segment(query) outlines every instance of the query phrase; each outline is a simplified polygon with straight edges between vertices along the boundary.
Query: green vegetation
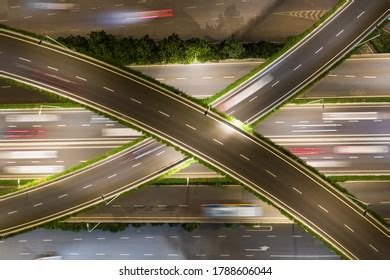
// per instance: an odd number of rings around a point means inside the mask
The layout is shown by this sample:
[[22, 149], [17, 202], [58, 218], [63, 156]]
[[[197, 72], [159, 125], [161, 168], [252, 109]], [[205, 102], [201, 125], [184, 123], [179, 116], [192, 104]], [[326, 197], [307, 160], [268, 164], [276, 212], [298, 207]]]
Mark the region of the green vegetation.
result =
[[346, 0], [339, 0], [336, 5], [335, 5], [328, 11], [315, 23], [308, 29], [299, 35], [290, 37], [284, 42], [282, 47], [281, 47], [275, 52], [263, 63], [245, 75], [234, 82], [224, 89], [216, 93], [216, 94], [205, 99], [206, 103], [211, 104], [219, 98], [223, 96], [227, 93], [257, 74], [257, 73], [261, 71], [278, 59], [290, 50], [306, 36], [309, 34], [332, 15], [343, 5], [348, 1]]
[[390, 33], [383, 30], [385, 29], [382, 28], [378, 30], [380, 36], [370, 41], [371, 44], [378, 53], [390, 53]]
[[333, 182], [338, 182], [357, 181], [390, 181], [390, 175], [348, 175], [344, 176], [330, 176], [327, 178]]
[[314, 98], [296, 98], [290, 101], [291, 104], [311, 104], [309, 103], [318, 104], [328, 104], [349, 103], [389, 103], [390, 101], [390, 97], [385, 96], [381, 97], [374, 97], [366, 96], [364, 97], [344, 97], [336, 98], [338, 97]]
[[[188, 185], [212, 185], [216, 186], [229, 185], [237, 185], [238, 183], [237, 181], [230, 178], [220, 177], [216, 177], [212, 178], [190, 178], [188, 181]], [[164, 178], [157, 181], [153, 182], [154, 185], [186, 185], [187, 183], [187, 179], [185, 178], [177, 178], [167, 177], [169, 178]]]
[[2, 196], [11, 194], [15, 192], [20, 191], [39, 186], [39, 185], [53, 181], [59, 178], [69, 174], [80, 170], [105, 159], [133, 146], [145, 140], [147, 137], [143, 136], [131, 142], [125, 144], [121, 146], [110, 150], [92, 159], [77, 165], [71, 167], [62, 172], [58, 173], [39, 179], [30, 181], [18, 187], [8, 189], [4, 189], [1, 193]]
[[28, 183], [30, 183], [34, 181], [33, 179], [21, 179], [18, 183], [18, 180], [14, 179], [0, 179], [0, 197], [5, 194], [19, 190], [19, 182], [21, 187], [22, 186]]
[[[47, 103], [47, 105], [52, 106], [56, 106], [56, 104], [59, 104], [63, 106], [68, 108], [71, 107], [80, 107], [81, 105], [69, 99], [53, 93], [34, 86], [29, 85], [12, 79], [0, 77], [0, 81], [4, 82], [4, 83], [30, 91], [34, 93], [46, 96], [53, 100], [53, 103]], [[8, 106], [12, 106], [14, 105], [18, 106], [20, 104], [0, 104], [1, 108], [8, 108]], [[30, 105], [32, 106], [40, 106], [41, 102], [39, 105], [33, 104]], [[42, 103], [42, 105], [46, 105], [46, 103]]]
[[130, 37], [118, 38], [103, 31], [97, 31], [89, 33], [89, 37], [76, 36], [60, 37], [58, 41], [74, 50], [110, 63], [119, 65], [142, 64], [142, 65], [149, 64], [182, 63], [186, 64], [196, 62], [217, 61], [227, 59], [260, 58], [265, 58], [269, 56], [281, 47], [281, 45], [264, 41], [260, 41], [255, 43], [242, 43], [233, 37], [218, 43], [212, 43], [204, 39], [194, 38], [187, 40], [183, 40], [176, 33], [159, 41], [155, 41], [147, 35], [139, 39]]
[[185, 231], [190, 232], [194, 231], [195, 230], [199, 227], [200, 224], [198, 223], [185, 223], [181, 224], [181, 226]]
[[25, 104], [0, 104], [0, 109], [40, 109], [41, 107], [44, 109], [46, 109], [48, 107], [53, 108], [51, 107], [66, 108], [81, 108], [82, 106], [78, 104], [74, 103], [27, 103]]

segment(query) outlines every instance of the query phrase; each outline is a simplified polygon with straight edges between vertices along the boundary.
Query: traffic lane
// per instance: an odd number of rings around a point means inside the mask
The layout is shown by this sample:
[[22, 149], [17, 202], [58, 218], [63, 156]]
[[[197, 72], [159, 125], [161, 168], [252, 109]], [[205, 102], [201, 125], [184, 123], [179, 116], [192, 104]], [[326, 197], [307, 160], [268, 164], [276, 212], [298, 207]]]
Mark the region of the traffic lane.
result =
[[[9, 149], [5, 150], [0, 150], [0, 178], [39, 178], [66, 170], [69, 167], [83, 163], [119, 146], [120, 145], [105, 145], [103, 143], [98, 146], [90, 146], [50, 147], [43, 148], [23, 147], [23, 150], [17, 150]], [[15, 154], [19, 155], [24, 154], [30, 159], [22, 158], [11, 158], [5, 159], [8, 154]], [[32, 158], [31, 154], [36, 154], [36, 157]], [[44, 155], [46, 154], [50, 155], [47, 157]]]
[[[136, 83], [131, 83], [119, 76], [74, 59], [71, 63], [62, 63], [67, 65], [71, 65], [78, 71], [82, 70], [86, 73], [93, 74], [96, 80], [91, 86], [83, 87], [83, 91], [79, 95], [88, 98], [98, 104], [102, 104], [109, 108], [114, 108], [118, 112], [130, 117], [130, 121], [142, 120], [142, 126], [154, 131], [159, 135], [163, 135], [172, 141], [209, 160], [224, 170], [229, 169], [233, 171], [235, 175], [256, 188], [260, 186], [271, 192], [290, 207], [302, 212], [305, 217], [318, 224], [332, 225], [334, 222], [338, 224], [340, 229], [344, 229], [344, 225], [340, 221], [331, 221], [313, 214], [322, 210], [317, 206], [309, 209], [307, 214], [308, 207], [303, 207], [304, 204], [291, 201], [291, 194], [295, 194], [290, 186], [281, 186], [286, 190], [278, 193], [279, 189], [270, 188], [269, 179], [269, 173], [265, 170], [260, 173], [257, 167], [264, 165], [270, 169], [289, 170], [282, 175], [292, 174], [284, 182], [296, 181], [304, 183], [305, 188], [318, 189], [314, 197], [323, 197], [325, 201], [334, 200], [329, 193], [285, 162], [280, 162], [275, 156], [224, 124], [216, 122], [214, 118], [204, 117], [203, 111], [185, 106], [174, 99]], [[363, 217], [359, 216], [351, 209], [338, 201], [332, 201], [334, 209], [348, 216], [347, 220], [351, 222], [353, 227], [360, 228], [364, 236], [373, 243], [378, 243], [381, 248], [387, 241], [387, 237], [372, 227]], [[360, 239], [348, 237], [351, 233], [331, 228], [331, 232], [336, 234], [338, 240], [350, 248], [358, 248], [356, 254], [370, 258], [377, 258], [379, 254], [368, 246]], [[49, 51], [50, 55], [41, 53], [39, 61], [45, 65], [48, 58], [57, 57], [52, 62], [71, 59]], [[37, 58], [32, 54], [43, 50], [34, 45], [25, 45], [15, 49], [23, 51], [24, 47], [30, 49], [29, 56]], [[185, 122], [194, 121], [202, 128], [202, 133], [194, 134], [194, 130], [186, 126]], [[248, 161], [240, 155], [251, 155], [256, 159], [264, 159], [261, 163], [252, 161], [252, 165], [244, 166], [242, 162]], [[175, 119], [164, 116], [159, 112], [163, 110], [168, 114], [175, 108]], [[12, 65], [7, 65], [14, 72], [18, 73], [19, 68]], [[182, 121], [182, 127], [177, 124], [178, 118]], [[108, 90], [103, 87], [114, 88], [114, 92]], [[72, 89], [73, 93], [78, 93], [80, 89]], [[225, 146], [220, 140], [227, 141]], [[131, 92], [131, 96], [122, 95]], [[116, 93], [114, 99], [111, 93]], [[225, 140], [221, 136], [230, 138]], [[249, 177], [252, 183], [248, 181]]]
[[[268, 75], [274, 79], [270, 82], [245, 99], [245, 100], [230, 108], [236, 118], [241, 120], [250, 122], [254, 120], [270, 108], [286, 95], [290, 95], [297, 86], [319, 69], [328, 64], [348, 45], [353, 42], [372, 24], [373, 20], [378, 18], [388, 9], [388, 5], [385, 0], [370, 6], [364, 1], [355, 1], [337, 17], [332, 20], [328, 25], [308, 41], [297, 49], [290, 55], [284, 58], [282, 63], [279, 63], [269, 70], [257, 76], [253, 79], [255, 82]], [[231, 100], [233, 95], [240, 94], [240, 90], [235, 92], [227, 99]], [[256, 96], [258, 97], [251, 102], [248, 101]], [[246, 87], [250, 86], [251, 83], [247, 83]], [[359, 15], [364, 11], [365, 14]]]
[[353, 56], [353, 58], [345, 60], [341, 65], [334, 69], [323, 79], [317, 83], [305, 93], [305, 97], [332, 97], [349, 96], [353, 97], [364, 96], [388, 96], [388, 87], [390, 68], [390, 58], [388, 55], [379, 54], [375, 55], [365, 55]]
[[79, 108], [81, 109], [55, 110], [46, 110], [42, 109], [30, 110], [12, 110], [0, 111], [0, 141], [10, 141], [29, 138], [34, 139], [73, 139], [77, 134], [79, 139], [83, 138], [88, 139], [93, 138], [102, 140], [111, 138], [140, 136], [141, 134], [133, 129], [127, 128], [113, 120], [98, 115], [98, 114]]
[[[341, 143], [338, 145], [325, 143], [321, 144], [322, 143], [309, 144], [311, 139], [302, 138], [302, 143], [292, 142], [279, 142], [276, 140], [275, 142], [302, 159], [309, 165], [313, 166], [321, 172], [327, 175], [341, 175], [370, 174], [389, 174], [390, 172], [388, 167], [390, 163], [390, 157], [387, 151], [380, 153], [376, 151], [369, 151], [373, 148], [377, 148], [389, 150], [389, 142], [385, 145], [382, 143], [374, 145], [370, 144], [360, 143], [347, 144]], [[353, 149], [350, 152], [346, 151], [341, 153], [341, 149]]]
[[355, 195], [365, 203], [369, 203], [368, 207], [372, 209], [381, 215], [386, 219], [390, 218], [390, 181], [357, 181], [355, 182], [351, 181], [341, 183], [342, 186]]
[[60, 256], [64, 259], [200, 259], [276, 259], [284, 258], [291, 259], [339, 259], [339, 257], [302, 229], [295, 225], [266, 225], [255, 228], [239, 225], [234, 231], [221, 225], [208, 225], [202, 224], [192, 232], [187, 232], [178, 226], [174, 227], [167, 225], [156, 226], [148, 225], [138, 228], [127, 227], [124, 231], [113, 233], [97, 229], [91, 232], [84, 231], [76, 232], [56, 230], [39, 229], [20, 234], [0, 241], [0, 259], [34, 259], [52, 254]]
[[[102, 221], [106, 220], [115, 221], [139, 222], [143, 220], [145, 221], [170, 221], [215, 222], [220, 223], [228, 221], [248, 222], [257, 223], [265, 221], [269, 223], [273, 220], [285, 223], [291, 222], [288, 218], [284, 217], [277, 209], [261, 201], [254, 195], [240, 186], [224, 186], [218, 187], [207, 185], [197, 186], [193, 185], [187, 186], [170, 186], [158, 185], [136, 190], [129, 195], [120, 197], [108, 206], [104, 205], [100, 205], [92, 209], [76, 215], [67, 221], [88, 221], [97, 220]], [[249, 203], [259, 205], [263, 212], [261, 216], [249, 217], [208, 217], [202, 214], [202, 205], [216, 203], [220, 204], [229, 203], [241, 203], [245, 204]]]
[[301, 135], [318, 135], [339, 137], [346, 136], [386, 136], [386, 132], [390, 123], [390, 106], [386, 104], [382, 105], [370, 104], [339, 105], [317, 104], [311, 105], [288, 105], [282, 108], [265, 120], [256, 127], [257, 131], [270, 138], [277, 137], [298, 137]]
[[[134, 2], [120, 1], [115, 3], [110, 1], [72, 1], [80, 6], [66, 11], [56, 10], [35, 9], [29, 1], [21, 1], [15, 5], [5, 3], [4, 14], [0, 12], [0, 21], [16, 28], [52, 36], [81, 35], [86, 35], [93, 30], [102, 30], [122, 37], [127, 36], [142, 37], [147, 34], [156, 39], [161, 39], [175, 33], [184, 38], [205, 37], [215, 40], [222, 40], [247, 27], [249, 20], [257, 18], [259, 14], [267, 14], [269, 9], [275, 5], [275, 1], [265, 2], [250, 1], [246, 2], [239, 2], [232, 0], [227, 0], [223, 2], [207, 1], [194, 2], [188, 1], [172, 1], [168, 2], [160, 1], [138, 1]], [[227, 20], [220, 22], [220, 28], [211, 27], [218, 23], [220, 14], [229, 15]], [[239, 17], [229, 14], [229, 10], [232, 5], [240, 12]], [[172, 9], [172, 16], [170, 16], [169, 9]], [[206, 24], [211, 28], [203, 28]], [[166, 17], [161, 17], [161, 14], [166, 14]], [[293, 34], [297, 33], [296, 29]]]
[[[113, 193], [117, 193], [119, 189], [128, 189], [127, 185], [136, 183], [140, 178], [149, 177], [157, 170], [163, 169], [180, 160], [184, 157], [174, 156], [174, 149], [170, 148], [165, 150], [166, 152], [157, 156], [157, 152], [146, 154], [139, 153], [145, 149], [144, 145], [140, 146], [115, 157], [101, 165], [95, 168], [87, 170], [78, 176], [69, 177], [64, 180], [55, 182], [48, 186], [23, 193], [19, 195], [8, 198], [1, 199], [0, 208], [2, 212], [1, 227], [1, 231], [24, 224], [29, 223], [34, 220], [53, 215], [80, 205], [85, 205], [87, 201], [103, 202], [103, 197]], [[140, 168], [139, 156], [144, 157], [143, 161], [144, 167]], [[162, 144], [152, 142], [147, 145], [157, 146]]]
[[255, 62], [244, 62], [222, 63], [209, 63], [201, 64], [179, 65], [135, 66], [129, 66], [132, 68], [154, 78], [159, 81], [170, 85], [192, 96], [199, 98], [205, 98], [213, 95], [244, 75], [249, 72], [257, 66], [261, 64], [261, 62], [257, 61]]

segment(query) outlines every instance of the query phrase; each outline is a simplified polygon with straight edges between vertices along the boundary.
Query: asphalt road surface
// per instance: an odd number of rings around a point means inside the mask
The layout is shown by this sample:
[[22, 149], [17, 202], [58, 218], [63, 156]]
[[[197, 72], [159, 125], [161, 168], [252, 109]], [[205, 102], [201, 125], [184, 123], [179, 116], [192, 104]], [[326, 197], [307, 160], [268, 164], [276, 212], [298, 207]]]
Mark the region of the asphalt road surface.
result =
[[[175, 98], [170, 97], [97, 67], [51, 51], [2, 36], [2, 52], [7, 54], [4, 61], [3, 69], [38, 81], [45, 82], [65, 90], [70, 90], [79, 96], [83, 96], [84, 102], [93, 101], [99, 108], [103, 105], [122, 113], [122, 117], [137, 123], [143, 127], [167, 138], [192, 152], [201, 156], [224, 170], [229, 169], [231, 173], [256, 189], [262, 186], [262, 191], [272, 192], [279, 202], [289, 206], [295, 213], [315, 227], [322, 225], [320, 230], [330, 238], [334, 238], [356, 257], [379, 258], [388, 256], [388, 235], [374, 227], [367, 219], [339, 200], [334, 199], [333, 194], [323, 188], [323, 184], [299, 172], [286, 161], [281, 160], [267, 147], [257, 144], [223, 124], [211, 112], [206, 119], [202, 111], [192, 106], [185, 105]], [[364, 4], [365, 14], [379, 14], [377, 10], [385, 7], [377, 4], [375, 9]], [[355, 2], [350, 6], [358, 10], [363, 6], [362, 2]], [[285, 182], [299, 182], [299, 191]], [[327, 208], [337, 213], [337, 221], [330, 215]], [[57, 69], [56, 73], [46, 73], [48, 66]], [[8, 212], [14, 215], [19, 217], [21, 212]], [[261, 173], [258, 169], [259, 165], [264, 169]], [[175, 113], [174, 122], [170, 116]], [[354, 233], [357, 227], [360, 234]], [[300, 203], [301, 199], [308, 203]], [[202, 133], [197, 133], [197, 127]], [[260, 164], [256, 159], [262, 159]], [[253, 160], [248, 159], [249, 154]], [[277, 170], [283, 170], [282, 174]], [[350, 10], [348, 15], [353, 14]], [[28, 53], [28, 58], [24, 57]]]
[[337, 97], [372, 97], [389, 96], [390, 94], [389, 88], [390, 78], [390, 55], [386, 54], [376, 54], [374, 55], [365, 55], [353, 56], [352, 58], [348, 59], [329, 73], [326, 77], [317, 83], [300, 97], [314, 98]]
[[[292, 223], [289, 219], [281, 214], [277, 209], [259, 200], [256, 196], [239, 186], [209, 186], [205, 185], [199, 186], [162, 186], [150, 186], [136, 190], [128, 195], [123, 196], [113, 201], [107, 206], [103, 204], [78, 214], [70, 218], [69, 221], [98, 222], [126, 222], [130, 223], [149, 222], [182, 223], [186, 222], [227, 223], [231, 222], [248, 223]], [[204, 215], [202, 211], [202, 204], [221, 204], [230, 203], [255, 204], [260, 206], [262, 210], [262, 214], [255, 217], [221, 217], [217, 218]]]
[[139, 260], [162, 259], [286, 259], [339, 259], [339, 257], [329, 250], [320, 242], [296, 225], [265, 225], [255, 228], [240, 226], [236, 228], [226, 228], [222, 225], [202, 225], [192, 232], [186, 232], [179, 225], [172, 227], [167, 225], [159, 226], [146, 225], [140, 228], [128, 227], [125, 231], [114, 233], [95, 230], [91, 232], [83, 231], [77, 233], [64, 231], [39, 229], [12, 237], [0, 241], [0, 259], [23, 260], [29, 260], [43, 257], [54, 254], [65, 259], [92, 260], [109, 259], [135, 259]]
[[0, 22], [18, 28], [52, 36], [79, 34], [85, 35], [94, 30], [104, 30], [116, 35], [141, 37], [148, 34], [154, 38], [159, 39], [175, 33], [185, 38], [200, 37], [206, 37], [215, 40], [222, 40], [234, 34], [245, 41], [255, 41], [263, 39], [273, 40], [280, 40], [304, 31], [317, 20], [327, 10], [335, 4], [337, 0], [321, 0], [307, 1], [291, 0], [285, 1], [270, 0], [264, 1], [210, 0], [174, 0], [118, 1], [114, 2], [109, 0], [100, 1], [86, 0], [81, 1], [72, 0], [79, 5], [66, 11], [35, 8], [33, 1], [25, 0], [3, 0], [0, 5]]
[[152, 77], [161, 82], [171, 85], [192, 96], [198, 98], [206, 98], [225, 88], [236, 80], [243, 76], [260, 64], [259, 60], [249, 62], [216, 63], [212, 63], [183, 65], [168, 65], [132, 66], [131, 67], [143, 73]]
[[345, 182], [340, 184], [357, 197], [364, 203], [369, 204], [368, 207], [372, 209], [381, 215], [387, 220], [390, 220], [390, 181], [358, 181], [354, 182]]
[[249, 81], [215, 103], [216, 108], [226, 112], [245, 122], [253, 122], [292, 95], [312, 78], [321, 73], [321, 70], [325, 69], [338, 60], [360, 40], [363, 40], [366, 35], [384, 18], [385, 12], [389, 7], [388, 1], [375, 1], [375, 3], [367, 1], [355, 1], [346, 8], [325, 25], [323, 27], [320, 32], [315, 33], [312, 37], [298, 48], [284, 57], [282, 60], [253, 78]]
[[390, 122], [390, 105], [383, 104], [325, 105], [324, 109], [321, 104], [311, 104], [309, 105], [290, 105], [286, 106], [259, 124], [256, 129], [262, 134], [288, 149], [314, 167], [318, 168], [322, 173], [335, 175], [348, 174], [390, 174], [390, 156], [389, 128]]
[[81, 108], [61, 110], [57, 109], [15, 110], [0, 110], [0, 176], [7, 178], [35, 178], [62, 171], [66, 168], [93, 158], [111, 149], [129, 142], [139, 137], [140, 133], [117, 123], [117, 122]]

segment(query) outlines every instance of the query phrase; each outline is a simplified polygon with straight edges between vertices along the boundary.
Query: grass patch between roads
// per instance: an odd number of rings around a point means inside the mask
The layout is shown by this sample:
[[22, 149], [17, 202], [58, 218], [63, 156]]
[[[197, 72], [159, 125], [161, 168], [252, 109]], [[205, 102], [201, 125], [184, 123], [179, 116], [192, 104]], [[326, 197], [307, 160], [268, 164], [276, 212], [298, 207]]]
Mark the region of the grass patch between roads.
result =
[[353, 103], [390, 103], [390, 96], [376, 97], [372, 97], [368, 96], [366, 97], [344, 97], [336, 98], [338, 97], [312, 98], [296, 98], [290, 102], [288, 103], [295, 104], [300, 105], [300, 104], [304, 105], [305, 104], [332, 104]]
[[359, 181], [390, 181], [390, 175], [348, 175], [344, 176], [329, 176], [328, 179], [334, 182], [340, 182]]

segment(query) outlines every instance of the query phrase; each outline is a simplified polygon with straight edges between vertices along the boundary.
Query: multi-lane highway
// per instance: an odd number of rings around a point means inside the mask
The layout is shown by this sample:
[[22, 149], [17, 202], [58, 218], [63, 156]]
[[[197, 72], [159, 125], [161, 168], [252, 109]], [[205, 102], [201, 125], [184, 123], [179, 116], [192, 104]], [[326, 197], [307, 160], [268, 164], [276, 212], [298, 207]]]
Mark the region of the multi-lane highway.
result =
[[301, 33], [336, 3], [336, 0], [316, 1], [301, 1], [297, 0], [281, 1], [272, 0], [266, 1], [204, 0], [191, 0], [149, 1], [145, 0], [133, 1], [117, 1], [73, 0], [74, 5], [64, 10], [46, 7], [49, 5], [36, 5], [29, 0], [3, 0], [0, 4], [0, 22], [16, 28], [53, 36], [88, 34], [92, 30], [104, 30], [114, 35], [141, 37], [148, 33], [152, 38], [160, 39], [175, 33], [184, 38], [205, 37], [215, 40], [222, 40], [234, 34], [246, 41], [268, 40], [273, 41], [280, 40]]
[[152, 77], [159, 81], [173, 86], [188, 94], [197, 98], [206, 98], [225, 88], [230, 84], [262, 63], [259, 61], [249, 61], [247, 62], [215, 63], [196, 64], [184, 65], [166, 65], [134, 66], [130, 67]]
[[66, 259], [139, 259], [143, 260], [158, 259], [340, 259], [337, 255], [332, 252], [298, 226], [294, 225], [264, 225], [253, 228], [241, 226], [234, 228], [227, 228], [222, 225], [203, 225], [191, 232], [186, 232], [178, 225], [174, 227], [168, 225], [158, 226], [145, 225], [139, 228], [128, 227], [125, 231], [114, 233], [101, 231], [97, 229], [91, 232], [84, 231], [76, 232], [40, 229], [25, 233], [0, 241], [0, 259], [33, 259], [56, 255]]
[[[258, 190], [260, 186], [275, 201], [293, 211], [295, 215], [320, 232], [351, 257], [362, 257], [377, 258], [387, 255], [388, 237], [357, 212], [339, 200], [335, 199], [333, 193], [323, 188], [325, 182], [320, 182], [318, 178], [308, 177], [295, 169], [287, 159], [281, 160], [281, 153], [276, 157], [275, 151], [270, 152], [269, 147], [261, 146], [218, 121], [216, 116], [211, 113], [205, 118], [202, 110], [181, 100], [162, 94], [107, 71], [75, 59], [3, 36], [2, 41], [2, 50], [6, 55], [3, 68], [10, 72], [53, 85], [64, 90], [70, 90], [79, 96], [74, 97], [86, 103], [93, 100], [95, 108], [105, 106], [105, 110], [123, 118], [135, 122], [142, 127], [159, 135], [204, 158]], [[368, 7], [364, 4], [365, 14], [377, 13], [385, 7], [383, 2], [383, 6]], [[359, 1], [349, 6], [348, 16], [353, 14], [354, 9], [359, 10], [364, 5]], [[300, 188], [288, 186], [286, 182], [300, 182]], [[330, 214], [326, 207], [338, 214], [337, 222]], [[244, 159], [253, 168], [249, 169], [241, 164]], [[315, 197], [324, 201], [309, 200], [305, 197], [313, 197], [315, 191]], [[308, 204], [304, 205], [296, 200], [304, 199]], [[278, 188], [270, 187], [270, 179], [273, 185], [278, 185]], [[178, 126], [177, 120], [181, 120], [183, 127]], [[355, 234], [355, 228], [359, 228], [359, 235]], [[48, 68], [57, 73], [47, 73]], [[113, 107], [123, 115], [112, 111]], [[259, 173], [258, 166], [265, 169]], [[175, 113], [175, 120], [169, 116]], [[360, 18], [358, 12], [355, 18]], [[27, 59], [24, 54], [30, 54]], [[257, 159], [263, 159], [260, 164]], [[13, 212], [17, 217], [19, 212]], [[283, 170], [282, 174], [276, 170]], [[371, 21], [367, 19], [366, 24]], [[247, 156], [251, 155], [252, 160]], [[165, 122], [160, 121], [165, 118]]]
[[390, 149], [388, 129], [390, 121], [390, 106], [386, 104], [327, 104], [323, 105], [319, 104], [311, 104], [307, 105], [287, 105], [257, 126], [257, 131], [270, 138], [276, 143], [283, 146], [303, 159], [309, 164], [317, 168], [323, 173], [336, 175], [347, 174], [389, 174]]
[[386, 54], [376, 54], [374, 55], [366, 55], [352, 56], [352, 58], [348, 59], [339, 66], [328, 73], [327, 77], [318, 82], [301, 97], [312, 98], [339, 97], [368, 97], [389, 96], [390, 70], [390, 55]]
[[71, 166], [90, 159], [106, 151], [124, 144], [138, 138], [141, 134], [133, 129], [127, 128], [110, 119], [81, 108], [67, 109], [42, 109], [38, 108], [33, 110], [13, 110], [9, 109], [0, 111], [0, 173], [0, 177], [17, 178], [26, 177], [30, 178], [43, 176], [61, 171]]
[[[203, 185], [199, 186], [162, 186], [150, 186], [135, 191], [130, 194], [118, 198], [108, 205], [100, 205], [92, 209], [78, 214], [68, 219], [69, 221], [102, 222], [122, 222], [135, 223], [144, 222], [175, 223], [194, 222], [217, 223], [292, 223], [289, 219], [281, 214], [277, 209], [261, 201], [251, 193], [239, 186], [219, 186], [219, 187]], [[227, 217], [213, 217], [205, 215], [202, 210], [202, 205], [215, 203], [219, 204], [232, 203], [255, 204], [260, 206], [262, 210], [262, 214], [257, 216]]]
[[334, 17], [319, 29], [320, 31], [313, 33], [308, 40], [291, 52], [289, 52], [278, 62], [274, 64], [259, 75], [257, 75], [248, 82], [238, 87], [215, 103], [217, 109], [225, 111], [239, 119], [245, 122], [252, 122], [254, 121], [291, 96], [298, 90], [318, 75], [325, 69], [329, 67], [338, 60], [359, 41], [363, 40], [365, 36], [375, 28], [375, 25], [383, 20], [388, 11], [389, 5], [387, 1], [376, 1], [369, 4], [367, 1], [355, 1], [349, 3], [347, 8]]
[[390, 220], [390, 181], [349, 181], [349, 182], [340, 183], [358, 198], [365, 204], [368, 204], [368, 207], [373, 209], [388, 221]]

